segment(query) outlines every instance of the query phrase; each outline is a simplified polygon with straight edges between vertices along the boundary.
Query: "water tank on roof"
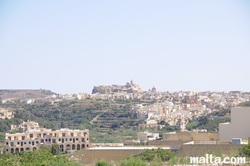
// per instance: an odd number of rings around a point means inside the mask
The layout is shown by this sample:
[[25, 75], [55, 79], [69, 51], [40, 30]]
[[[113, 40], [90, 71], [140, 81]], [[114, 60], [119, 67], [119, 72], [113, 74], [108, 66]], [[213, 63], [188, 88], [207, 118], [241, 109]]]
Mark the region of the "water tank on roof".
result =
[[242, 144], [242, 139], [240, 138], [232, 138], [231, 140], [233, 145], [234, 144], [238, 145]]

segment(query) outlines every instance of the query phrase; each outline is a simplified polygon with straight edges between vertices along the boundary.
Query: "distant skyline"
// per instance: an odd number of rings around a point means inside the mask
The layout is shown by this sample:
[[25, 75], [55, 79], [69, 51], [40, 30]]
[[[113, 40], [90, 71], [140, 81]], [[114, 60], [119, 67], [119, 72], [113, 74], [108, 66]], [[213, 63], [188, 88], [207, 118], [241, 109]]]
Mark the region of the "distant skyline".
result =
[[93, 86], [117, 84], [122, 85], [131, 80], [146, 90], [155, 86], [158, 91], [231, 91], [235, 90], [250, 91], [250, 80], [249, 76], [250, 66], [250, 1], [246, 0], [192, 0], [188, 1], [182, 0], [161, 0], [157, 1], [143, 0], [134, 1], [130, 0], [124, 1], [95, 1], [77, 0], [73, 1], [59, 0], [52, 1], [46, 0], [41, 1], [23, 0], [0, 0], [0, 68], [1, 74], [0, 89], [47, 89], [59, 93], [77, 93], [84, 92], [91, 93]]

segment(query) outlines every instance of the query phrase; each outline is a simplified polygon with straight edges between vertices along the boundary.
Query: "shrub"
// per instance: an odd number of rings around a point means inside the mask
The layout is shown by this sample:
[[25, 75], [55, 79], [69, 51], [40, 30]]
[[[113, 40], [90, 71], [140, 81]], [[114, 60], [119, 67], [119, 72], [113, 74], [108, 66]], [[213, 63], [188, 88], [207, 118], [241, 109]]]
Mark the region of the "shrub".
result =
[[145, 161], [144, 161], [138, 157], [134, 157], [130, 158], [122, 160], [120, 165], [123, 166], [146, 166], [146, 165]]
[[52, 154], [55, 155], [59, 154], [60, 152], [60, 148], [58, 144], [52, 144], [51, 151]]
[[16, 154], [5, 154], [0, 157], [0, 165], [7, 166], [31, 166], [35, 165], [40, 166], [79, 166], [79, 164], [75, 163], [74, 162], [67, 159], [66, 156], [60, 155], [58, 155], [54, 156], [49, 150], [43, 149], [39, 149], [32, 152], [23, 152]]
[[96, 163], [96, 166], [108, 166], [109, 164], [107, 161], [103, 160], [99, 161]]
[[168, 161], [172, 156], [173, 158], [174, 154], [168, 150], [166, 150], [158, 148], [158, 149], [147, 150], [143, 153], [136, 156], [140, 157], [142, 160], [151, 161], [155, 160]]
[[248, 145], [244, 145], [240, 150], [240, 155], [243, 156], [250, 157], [250, 144], [246, 144]]

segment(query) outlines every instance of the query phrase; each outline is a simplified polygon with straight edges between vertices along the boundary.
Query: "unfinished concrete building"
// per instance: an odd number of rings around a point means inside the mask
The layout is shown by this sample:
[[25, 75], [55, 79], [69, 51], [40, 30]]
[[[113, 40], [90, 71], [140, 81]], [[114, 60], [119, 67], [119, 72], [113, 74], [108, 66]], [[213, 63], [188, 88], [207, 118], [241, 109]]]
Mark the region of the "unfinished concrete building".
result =
[[17, 153], [23, 151], [32, 151], [38, 149], [42, 146], [52, 146], [52, 144], [58, 144], [60, 148], [61, 153], [79, 150], [89, 147], [90, 143], [89, 142], [89, 130], [77, 130], [63, 129], [54, 131], [50, 130], [46, 129], [48, 130], [30, 130], [24, 133], [18, 133], [12, 134], [6, 133], [5, 142], [6, 152], [9, 153]]

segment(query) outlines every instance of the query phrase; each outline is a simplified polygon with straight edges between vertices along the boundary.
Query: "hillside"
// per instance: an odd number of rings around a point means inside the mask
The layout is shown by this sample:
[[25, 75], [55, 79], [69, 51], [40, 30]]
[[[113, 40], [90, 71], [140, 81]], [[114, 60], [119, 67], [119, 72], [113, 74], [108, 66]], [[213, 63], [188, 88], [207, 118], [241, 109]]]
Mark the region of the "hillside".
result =
[[[54, 129], [64, 128], [79, 129], [83, 129], [87, 128], [90, 129], [92, 142], [121, 142], [121, 139], [116, 136], [121, 136], [120, 132], [125, 132], [121, 128], [126, 127], [130, 131], [140, 122], [135, 119], [135, 114], [131, 112], [130, 101], [125, 101], [118, 104], [118, 101], [99, 100], [91, 99], [86, 99], [84, 100], [63, 100], [51, 103], [49, 102], [35, 102], [31, 104], [27, 104], [24, 102], [18, 104], [9, 102], [10, 103], [0, 104], [0, 107], [4, 108], [8, 108], [14, 111], [14, 118], [10, 119], [0, 119], [0, 132], [2, 132], [2, 136], [0, 135], [0, 140], [3, 139], [3, 133], [10, 132], [10, 125], [13, 124], [17, 125], [21, 123], [21, 121], [25, 121], [29, 120], [33, 121], [38, 122], [41, 127], [49, 128]], [[132, 133], [134, 135], [136, 135], [136, 131]], [[126, 131], [122, 136], [123, 135], [127, 135]], [[112, 117], [112, 119], [108, 119], [108, 117]]]
[[36, 90], [29, 89], [25, 90], [20, 89], [20, 90], [3, 89], [0, 89], [0, 99], [5, 100], [26, 100], [31, 99], [44, 98], [48, 96], [54, 95], [58, 95], [57, 94], [49, 90], [40, 89]]

